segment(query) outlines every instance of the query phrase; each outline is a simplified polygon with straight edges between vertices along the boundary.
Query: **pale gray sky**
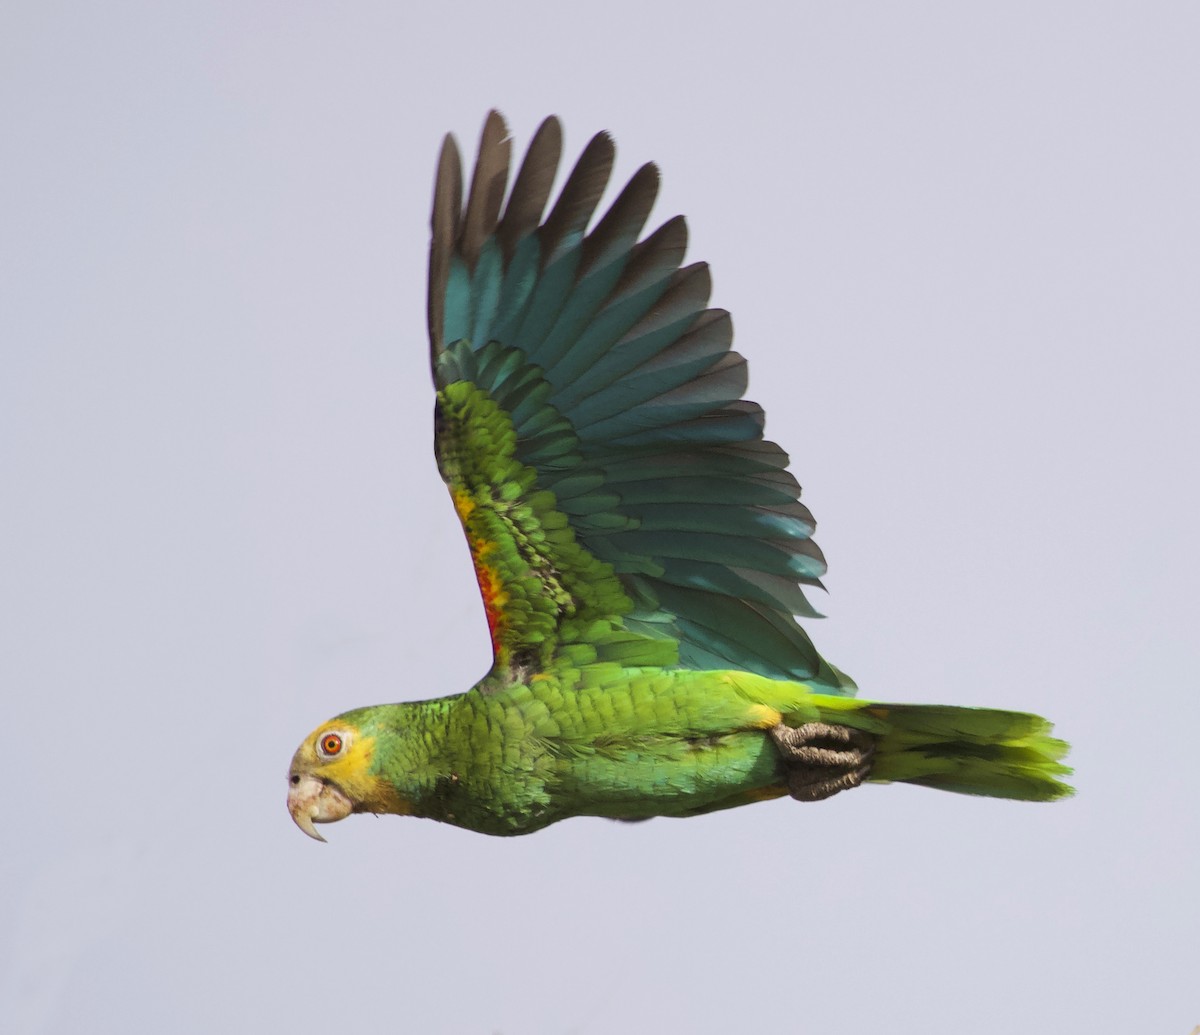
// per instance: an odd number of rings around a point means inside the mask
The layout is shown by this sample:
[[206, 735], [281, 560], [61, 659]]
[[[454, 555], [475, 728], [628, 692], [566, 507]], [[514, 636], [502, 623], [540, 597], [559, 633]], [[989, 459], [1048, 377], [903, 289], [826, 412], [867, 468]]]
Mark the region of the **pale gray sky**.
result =
[[[1196, 514], [1200, 316], [1200, 10], [1193, 4], [761, 4], [39, 3], [0, 9], [0, 407], [3, 497], [0, 614], [6, 804], [0, 870], [0, 989], [5, 1031], [66, 1033], [350, 1030], [437, 1033], [874, 1032], [961, 1035], [1190, 1031], [1200, 1020], [1200, 797]], [[831, 567], [816, 643], [872, 697], [1014, 707], [1044, 712], [1073, 743], [1079, 796], [1054, 807], [983, 801], [907, 787], [871, 787], [808, 807], [786, 800], [682, 822], [571, 821], [527, 838], [501, 841], [415, 820], [352, 818], [314, 845], [285, 812], [285, 769], [296, 743], [320, 720], [351, 706], [465, 690], [487, 667], [487, 638], [465, 548], [432, 459], [423, 293], [431, 174], [441, 134], [452, 128], [469, 151], [491, 105], [504, 109], [522, 148], [544, 114], [563, 116], [571, 158], [596, 129], [615, 133], [622, 177], [650, 158], [663, 166], [660, 216], [689, 215], [693, 257], [713, 263], [714, 304], [729, 308], [772, 436], [790, 451]]]

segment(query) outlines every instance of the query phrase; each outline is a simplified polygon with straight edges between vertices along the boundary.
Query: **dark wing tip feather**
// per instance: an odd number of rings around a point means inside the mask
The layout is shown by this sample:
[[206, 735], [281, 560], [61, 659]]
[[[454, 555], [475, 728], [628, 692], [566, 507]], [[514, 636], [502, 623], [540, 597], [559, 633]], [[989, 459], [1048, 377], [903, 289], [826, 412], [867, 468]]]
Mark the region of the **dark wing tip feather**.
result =
[[511, 152], [511, 138], [504, 120], [498, 111], [493, 110], [488, 113], [482, 131], [459, 246], [460, 252], [470, 268], [474, 268], [484, 242], [493, 232], [498, 221], [507, 184]]
[[431, 218], [431, 234], [428, 294], [428, 321], [431, 349], [431, 360], [434, 364], [444, 345], [443, 338], [446, 282], [460, 228], [462, 205], [463, 183], [461, 161], [456, 141], [451, 133], [444, 138], [438, 161]]
[[564, 237], [574, 233], [582, 234], [591, 218], [608, 183], [615, 156], [615, 146], [611, 136], [606, 132], [599, 132], [589, 141], [561, 190], [557, 201], [540, 231], [547, 259], [553, 255], [558, 244]]
[[614, 247], [629, 251], [637, 244], [636, 238], [643, 228], [657, 197], [661, 179], [658, 167], [653, 163], [645, 163], [632, 177], [585, 240], [585, 268], [595, 261], [600, 260]]
[[561, 124], [556, 116], [550, 116], [542, 122], [531, 141], [514, 183], [498, 232], [505, 259], [510, 258], [518, 242], [537, 229], [549, 198], [561, 157], [563, 138]]
[[666, 221], [633, 248], [629, 262], [614, 290], [614, 294], [620, 295], [649, 278], [653, 280], [669, 274], [681, 266], [685, 257], [688, 241], [688, 231], [685, 217], [678, 215]]

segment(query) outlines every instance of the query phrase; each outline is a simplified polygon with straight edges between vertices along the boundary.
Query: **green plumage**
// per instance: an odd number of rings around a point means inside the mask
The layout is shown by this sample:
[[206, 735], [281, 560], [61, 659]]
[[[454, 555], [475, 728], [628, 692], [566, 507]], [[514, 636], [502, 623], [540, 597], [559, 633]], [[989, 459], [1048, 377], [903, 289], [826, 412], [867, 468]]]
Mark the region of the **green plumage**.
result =
[[658, 186], [657, 170], [645, 165], [588, 232], [614, 159], [612, 142], [604, 133], [592, 139], [543, 219], [562, 144], [556, 119], [542, 124], [509, 191], [510, 146], [502, 120], [493, 112], [486, 122], [467, 200], [456, 145], [447, 137], [439, 164], [433, 212], [428, 315], [435, 386], [437, 459], [467, 536], [495, 648], [493, 669], [474, 689], [452, 698], [357, 709], [320, 726], [293, 759], [289, 808], [305, 831], [356, 810], [421, 815], [492, 834], [526, 833], [575, 814], [627, 819], [698, 814], [785, 794], [811, 801], [861, 783], [899, 781], [970, 794], [1042, 801], [1067, 795], [1065, 746], [1036, 715], [948, 706], [884, 705], [854, 699], [855, 683], [822, 658], [794, 616], [816, 617], [804, 589], [819, 585], [826, 566], [784, 451], [763, 437], [763, 410], [743, 398], [747, 363], [733, 351], [729, 314], [707, 308], [710, 280], [704, 264], [683, 266], [687, 227], [678, 217], [642, 237]]
[[862, 729], [880, 737], [873, 781], [897, 780], [966, 793], [1049, 801], [1067, 792], [1053, 777], [1069, 771], [1059, 763], [1067, 745], [1048, 736], [1049, 724], [1037, 717], [997, 710], [908, 705], [883, 707], [849, 698], [815, 694], [801, 684], [773, 681], [741, 673], [651, 669], [631, 670], [609, 663], [496, 689], [486, 684], [458, 697], [363, 709], [342, 717], [379, 739], [374, 772], [399, 788], [415, 814], [492, 834], [527, 833], [576, 814], [635, 820], [652, 816], [690, 816], [776, 796], [785, 772], [769, 735], [755, 723], [753, 704], [776, 708], [790, 725], [822, 719]]

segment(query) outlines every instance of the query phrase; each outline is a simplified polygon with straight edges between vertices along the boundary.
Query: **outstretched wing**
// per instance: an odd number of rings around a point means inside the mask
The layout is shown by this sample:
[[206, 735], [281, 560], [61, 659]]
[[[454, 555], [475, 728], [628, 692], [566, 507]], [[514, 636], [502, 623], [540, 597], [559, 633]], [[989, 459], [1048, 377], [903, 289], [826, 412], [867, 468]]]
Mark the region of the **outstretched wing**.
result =
[[561, 153], [561, 126], [552, 116], [537, 131], [505, 202], [511, 147], [503, 119], [494, 111], [487, 117], [465, 209], [461, 165], [454, 137], [446, 137], [439, 162], [433, 207], [428, 316], [437, 399], [436, 446], [439, 464], [464, 526], [488, 617], [498, 678], [522, 678], [557, 664], [612, 660], [627, 665], [673, 665], [701, 669], [735, 668], [851, 692], [854, 684], [822, 660], [792, 615], [815, 616], [801, 587], [818, 585], [825, 561], [811, 537], [815, 525], [780, 447], [763, 439], [764, 412], [743, 398], [747, 363], [731, 349], [729, 313], [707, 307], [711, 281], [706, 264], [683, 265], [687, 226], [678, 216], [639, 241], [659, 186], [656, 166], [643, 165], [591, 231], [587, 230], [610, 174], [615, 148], [606, 133], [592, 138], [543, 220]]

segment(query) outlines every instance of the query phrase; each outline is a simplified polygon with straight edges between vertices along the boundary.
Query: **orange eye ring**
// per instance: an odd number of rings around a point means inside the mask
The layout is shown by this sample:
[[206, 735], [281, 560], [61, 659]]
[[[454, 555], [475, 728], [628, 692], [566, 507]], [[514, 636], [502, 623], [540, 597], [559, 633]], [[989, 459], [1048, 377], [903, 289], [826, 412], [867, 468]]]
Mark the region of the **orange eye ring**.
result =
[[343, 741], [341, 736], [336, 733], [327, 733], [320, 738], [319, 745], [321, 754], [327, 757], [333, 757], [340, 753], [343, 747]]

